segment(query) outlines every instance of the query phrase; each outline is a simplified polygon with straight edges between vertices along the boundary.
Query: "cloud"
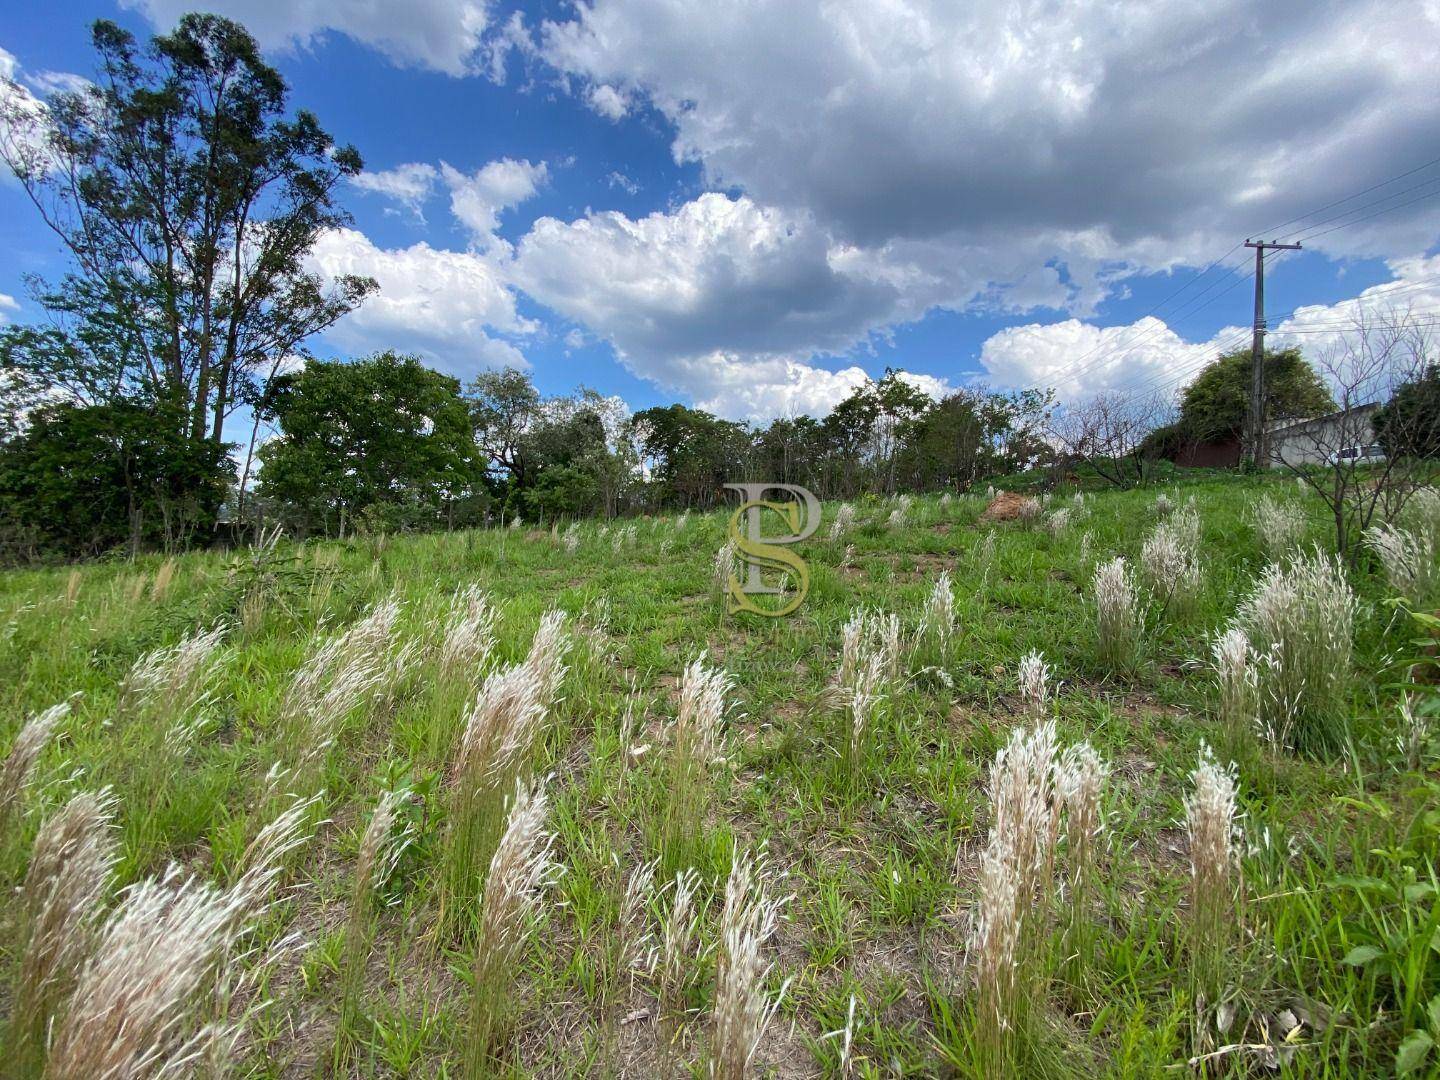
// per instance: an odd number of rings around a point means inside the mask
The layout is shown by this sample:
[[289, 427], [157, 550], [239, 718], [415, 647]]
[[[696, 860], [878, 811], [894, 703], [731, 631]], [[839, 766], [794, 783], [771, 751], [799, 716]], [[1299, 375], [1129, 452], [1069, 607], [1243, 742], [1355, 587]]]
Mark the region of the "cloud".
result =
[[[915, 271], [936, 303], [971, 303], [971, 278], [1030, 281], [1048, 265], [1093, 276], [1198, 264], [1245, 235], [1417, 165], [1440, 139], [1433, 73], [1440, 62], [1440, 9], [1425, 0], [1354, 0], [1326, 5], [1156, 2], [1141, 9], [1092, 0], [1034, 10], [1009, 0], [911, 0], [729, 5], [676, 0], [597, 0], [542, 28], [543, 54], [591, 99], [604, 88], [649, 101], [674, 124], [673, 156], [701, 164], [710, 185], [740, 189], [760, 205], [810, 215], [831, 237]], [[1427, 248], [1440, 229], [1440, 208], [1433, 199], [1316, 241], [1328, 253], [1399, 256]], [[966, 270], [951, 282], [946, 270], [964, 255]]]
[[[283, 4], [268, 0], [210, 0], [205, 9], [243, 22], [264, 48], [310, 48], [320, 44], [328, 33], [339, 32], [375, 49], [397, 64], [431, 69], [458, 77], [486, 70], [492, 59], [482, 53], [489, 20], [489, 4], [483, 0], [409, 0], [402, 9], [369, 0], [292, 0]], [[195, 6], [188, 0], [122, 0], [122, 6], [138, 9], [157, 28], [168, 29]]]
[[841, 354], [866, 341], [873, 329], [895, 319], [902, 300], [893, 285], [862, 264], [852, 265], [811, 222], [762, 208], [749, 199], [708, 193], [675, 209], [634, 219], [617, 212], [593, 213], [571, 222], [540, 218], [518, 244], [509, 276], [527, 294], [611, 343], [624, 363], [638, 374], [728, 416], [779, 415], [794, 406], [826, 411], [865, 377], [859, 367], [833, 373], [810, 362], [818, 355]]
[[53, 71], [48, 70], [25, 76], [25, 81], [41, 94], [46, 95], [58, 92], [74, 93], [82, 91], [93, 85], [89, 79], [74, 73]]
[[358, 230], [340, 229], [322, 234], [311, 255], [312, 267], [328, 279], [343, 274], [370, 275], [381, 287], [358, 309], [347, 316], [326, 335], [340, 348], [360, 352], [394, 349], [417, 352], [452, 374], [469, 375], [482, 368], [508, 365], [529, 367], [523, 355], [513, 343], [490, 334], [524, 336], [536, 332], [537, 325], [517, 314], [514, 295], [495, 266], [479, 254], [438, 250], [425, 243], [392, 250], [380, 249]]
[[[1185, 341], [1162, 320], [1149, 315], [1130, 325], [1101, 327], [1074, 319], [1051, 323], [1009, 327], [992, 335], [983, 345], [980, 360], [988, 380], [1004, 388], [1054, 387], [1062, 401], [1073, 402], [1103, 391], [1176, 395], [1212, 360], [1223, 354], [1250, 347], [1250, 327], [1226, 326], [1204, 342]], [[1389, 264], [1393, 279], [1335, 304], [1302, 306], [1291, 312], [1271, 312], [1267, 348], [1298, 347], [1312, 362], [1356, 336], [1359, 326], [1402, 319], [1433, 330], [1440, 312], [1440, 255], [1393, 260]]]
[[979, 360], [989, 381], [1000, 388], [1054, 388], [1061, 402], [1074, 402], [1102, 392], [1173, 392], [1189, 381], [1207, 361], [1218, 355], [1221, 344], [1235, 341], [1240, 328], [1228, 327], [1206, 342], [1186, 342], [1162, 320], [1149, 315], [1129, 325], [1101, 327], [1073, 319], [1047, 324], [1031, 324], [1006, 328], [986, 339]]
[[10, 313], [19, 311], [20, 307], [19, 303], [11, 296], [0, 292], [0, 326], [3, 326], [10, 321]]
[[423, 204], [432, 194], [439, 176], [439, 170], [427, 163], [410, 163], [400, 165], [390, 170], [361, 172], [350, 181], [362, 191], [380, 195], [397, 203], [420, 221], [424, 221]]
[[606, 176], [607, 185], [611, 188], [618, 188], [633, 196], [641, 190], [640, 185], [625, 174], [618, 171], [613, 171]]
[[602, 84], [589, 88], [586, 97], [587, 103], [594, 112], [614, 122], [618, 122], [626, 116], [630, 108], [630, 102], [627, 96], [612, 86]]
[[487, 164], [472, 174], [466, 174], [445, 163], [441, 164], [441, 174], [450, 191], [452, 213], [471, 232], [474, 243], [483, 251], [502, 243], [496, 235], [501, 214], [533, 197], [549, 177], [546, 163], [533, 164], [529, 161], [504, 158]]

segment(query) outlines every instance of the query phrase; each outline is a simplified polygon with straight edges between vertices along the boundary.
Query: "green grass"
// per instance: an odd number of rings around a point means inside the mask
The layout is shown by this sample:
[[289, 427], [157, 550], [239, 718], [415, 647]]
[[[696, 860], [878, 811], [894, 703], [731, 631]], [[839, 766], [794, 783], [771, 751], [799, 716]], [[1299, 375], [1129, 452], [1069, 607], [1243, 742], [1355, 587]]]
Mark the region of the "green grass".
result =
[[[72, 605], [66, 567], [0, 575], [0, 748], [30, 713], [81, 693], [0, 852], [0, 886], [19, 884], [36, 823], [78, 788], [111, 784], [120, 800], [121, 886], [173, 863], [223, 882], [265, 817], [266, 770], [293, 757], [280, 704], [308, 649], [393, 593], [404, 605], [398, 636], [426, 643], [454, 593], [477, 583], [500, 609], [494, 664], [523, 661], [541, 614], [558, 605], [582, 626], [561, 696], [537, 744], [530, 774], [548, 780], [562, 877], [548, 894], [517, 985], [516, 1030], [495, 1066], [518, 1075], [652, 1074], [659, 1060], [680, 1071], [705, 1060], [721, 899], [733, 847], [765, 848], [795, 898], [771, 948], [771, 990], [789, 978], [782, 1010], [756, 1055], [757, 1073], [829, 1074], [838, 1069], [853, 997], [848, 1066], [854, 1076], [928, 1076], [968, 1070], [971, 994], [963, 965], [976, 862], [989, 823], [985, 770], [1021, 716], [1014, 680], [1019, 657], [1039, 648], [1061, 683], [1053, 707], [1064, 743], [1088, 739], [1109, 763], [1108, 828], [1093, 887], [1093, 961], [1080, 980], [1058, 955], [1025, 1059], [1075, 1075], [1148, 1076], [1234, 1041], [1274, 1048], [1207, 1060], [1206, 1075], [1241, 1074], [1269, 1053], [1294, 1077], [1383, 1076], [1412, 1061], [1419, 1075], [1440, 1057], [1440, 962], [1435, 870], [1440, 788], [1430, 774], [1407, 773], [1396, 745], [1396, 683], [1413, 631], [1386, 606], [1384, 581], [1369, 567], [1351, 574], [1362, 605], [1355, 636], [1356, 675], [1335, 704], [1346, 725], [1338, 747], [1320, 756], [1237, 754], [1246, 843], [1246, 925], [1227, 969], [1235, 1019], [1197, 1041], [1186, 965], [1183, 800], [1202, 740], [1224, 747], [1208, 669], [1209, 637], [1227, 622], [1266, 561], [1247, 510], [1261, 493], [1295, 500], [1293, 484], [1229, 477], [1168, 485], [1171, 499], [1193, 497], [1202, 519], [1202, 585], [1184, 607], [1151, 602], [1134, 664], [1117, 674], [1098, 657], [1090, 583], [1096, 563], [1123, 554], [1132, 565], [1155, 522], [1155, 489], [1090, 494], [1063, 532], [978, 524], [983, 498], [917, 498], [902, 528], [887, 527], [891, 502], [858, 500], [859, 525], [837, 543], [817, 537], [795, 549], [812, 567], [812, 592], [795, 615], [775, 620], [723, 615], [711, 568], [724, 534], [722, 515], [642, 520], [616, 550], [617, 527], [582, 523], [578, 550], [513, 529], [277, 546], [269, 555], [181, 554], [168, 587], [152, 595], [160, 558], [86, 564]], [[313, 944], [265, 973], [269, 1006], [251, 1020], [242, 1076], [333, 1075], [456, 1075], [465, 1056], [471, 954], [463, 937], [436, 932], [446, 863], [448, 763], [461, 711], [429, 655], [381, 706], [338, 719], [336, 743], [323, 761], [324, 823], [291, 872], [288, 897], [261, 932], [268, 941], [294, 931]], [[673, 859], [662, 824], [673, 793], [666, 739], [683, 667], [703, 651], [735, 679], [723, 764], [709, 772], [708, 820], [695, 823], [683, 855], [702, 875], [700, 938], [678, 1015], [657, 1023], [656, 978], [617, 971], [613, 943], [625, 875], [650, 858]], [[860, 762], [845, 761], [844, 722], [827, 691], [839, 659], [840, 628], [858, 606], [897, 613], [908, 637], [940, 572], [954, 578], [958, 629], [948, 648], [909, 655], [866, 737]], [[218, 621], [230, 627], [204, 733], [175, 760], [158, 750], [171, 718], [115, 714], [120, 684], [137, 657]], [[344, 952], [358, 838], [382, 790], [406, 789], [410, 843], [380, 897], [359, 991]], [[0, 919], [0, 964], [14, 968], [17, 928]], [[638, 724], [628, 747], [620, 727], [632, 697]], [[1309, 506], [1315, 540], [1326, 537], [1319, 507]]]

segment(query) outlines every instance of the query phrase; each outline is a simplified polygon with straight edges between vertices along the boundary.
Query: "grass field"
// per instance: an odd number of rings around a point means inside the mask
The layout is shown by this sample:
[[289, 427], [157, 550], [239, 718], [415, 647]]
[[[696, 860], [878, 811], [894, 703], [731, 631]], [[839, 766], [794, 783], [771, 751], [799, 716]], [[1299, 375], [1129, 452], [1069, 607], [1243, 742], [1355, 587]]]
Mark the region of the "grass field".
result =
[[[17, 899], [0, 914], [8, 1076], [96, 1077], [103, 1061], [128, 1062], [115, 1076], [760, 1075], [1212, 1075], [1371, 1076], [1433, 1069], [1440, 1032], [1440, 925], [1435, 900], [1440, 804], [1424, 717], [1404, 719], [1399, 689], [1418, 633], [1377, 568], [1349, 569], [1354, 632], [1330, 609], [1309, 615], [1348, 639], [1319, 647], [1304, 700], [1257, 734], [1255, 685], [1217, 683], [1211, 641], [1236, 615], [1270, 558], [1254, 524], [1257, 499], [1305, 515], [1275, 554], [1326, 539], [1322, 517], [1289, 483], [1233, 479], [1130, 492], [1056, 496], [1035, 523], [982, 524], [983, 496], [858, 502], [850, 531], [798, 545], [814, 576], [806, 603], [788, 619], [725, 616], [714, 578], [725, 523], [719, 515], [579, 525], [566, 535], [515, 529], [318, 543], [0, 575], [0, 746], [10, 746], [28, 717], [70, 700], [21, 790], [22, 762], [0, 775], [0, 878]], [[1018, 897], [996, 848], [989, 768], [1016, 728], [1046, 732], [1052, 719], [1054, 747], [1017, 739], [1006, 761], [1028, 754], [1034, 852], [1021, 858]], [[1147, 539], [1194, 500], [1199, 559], [1138, 576]], [[1100, 640], [1092, 580], [1118, 554], [1136, 607]], [[859, 609], [898, 617], [898, 631], [851, 632], [854, 668], [836, 688], [846, 624]], [[74, 830], [57, 861], [36, 833], [64, 809]], [[1198, 769], [1204, 743], [1235, 771]], [[943, 572], [953, 584], [951, 611], [931, 596]]]

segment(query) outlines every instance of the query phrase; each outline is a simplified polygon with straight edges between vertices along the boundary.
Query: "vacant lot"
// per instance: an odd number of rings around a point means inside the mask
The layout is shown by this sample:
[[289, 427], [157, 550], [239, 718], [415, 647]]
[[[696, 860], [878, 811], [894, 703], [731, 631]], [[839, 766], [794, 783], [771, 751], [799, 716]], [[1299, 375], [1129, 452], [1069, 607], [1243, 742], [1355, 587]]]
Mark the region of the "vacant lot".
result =
[[[856, 503], [849, 528], [829, 539], [836, 505], [802, 553], [814, 573], [809, 599], [788, 619], [725, 616], [714, 570], [725, 528], [719, 515], [347, 541], [5, 574], [0, 580], [0, 748], [16, 743], [0, 790], [0, 878], [19, 897], [0, 916], [9, 1075], [157, 1075], [360, 1075], [1186, 1075], [1281, 1069], [1294, 1076], [1360, 1076], [1431, 1067], [1440, 1026], [1434, 857], [1440, 822], [1423, 694], [1403, 712], [1401, 689], [1424, 627], [1385, 601], [1403, 584], [1432, 604], [1433, 570], [1394, 584], [1378, 563], [1339, 568], [1313, 555], [1325, 525], [1292, 484], [1236, 480], [1053, 499], [1009, 522], [982, 522], [983, 495]], [[1408, 527], [1433, 538], [1435, 503], [1420, 500]], [[1252, 597], [1269, 563], [1312, 552]]]

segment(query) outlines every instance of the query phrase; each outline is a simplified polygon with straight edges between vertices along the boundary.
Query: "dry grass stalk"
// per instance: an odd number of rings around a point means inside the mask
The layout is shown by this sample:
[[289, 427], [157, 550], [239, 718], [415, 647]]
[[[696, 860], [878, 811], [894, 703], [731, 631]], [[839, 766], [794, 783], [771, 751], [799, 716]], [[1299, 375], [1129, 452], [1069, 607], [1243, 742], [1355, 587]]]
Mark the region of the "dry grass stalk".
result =
[[1212, 644], [1212, 665], [1217, 681], [1220, 720], [1230, 746], [1236, 747], [1256, 731], [1258, 723], [1258, 667], [1244, 630], [1232, 625], [1217, 636]]
[[694, 856], [704, 834], [712, 797], [714, 768], [724, 762], [723, 722], [733, 681], [723, 670], [708, 668], [704, 652], [682, 674], [677, 715], [670, 731], [669, 783], [663, 815], [662, 865], [667, 873], [696, 861]]
[[928, 595], [919, 626], [917, 635], [921, 640], [933, 637], [942, 655], [947, 649], [956, 629], [956, 613], [952, 577], [947, 569], [941, 573]]
[[1272, 559], [1278, 559], [1294, 552], [1300, 545], [1307, 530], [1307, 524], [1302, 508], [1295, 502], [1262, 496], [1252, 508], [1253, 524], [1263, 551]]
[[1016, 508], [1016, 519], [1024, 528], [1029, 529], [1035, 527], [1040, 521], [1044, 515], [1044, 504], [1039, 500], [1032, 497], [1025, 497], [1018, 504]]
[[464, 1055], [464, 1075], [473, 1078], [490, 1075], [495, 1057], [513, 1022], [518, 968], [532, 923], [538, 913], [541, 892], [560, 871], [552, 856], [553, 836], [544, 830], [548, 805], [543, 783], [531, 789], [517, 783], [508, 815], [506, 829], [491, 860], [486, 880], [474, 961], [470, 1031]]
[[[242, 914], [247, 916], [259, 913], [271, 904], [292, 860], [293, 855], [308, 843], [321, 823], [318, 819], [322, 793], [306, 796], [290, 795], [288, 804], [263, 825], [247, 846], [239, 861], [233, 891], [240, 903]], [[272, 769], [266, 789], [277, 792], [288, 774]], [[277, 800], [270, 797], [264, 805], [274, 805]]]
[[545, 712], [538, 698], [537, 678], [525, 663], [500, 669], [486, 678], [466, 716], [451, 772], [442, 903], [443, 921], [452, 931], [458, 928], [482, 890], [481, 874], [489, 861], [500, 836], [502, 802], [526, 768]]
[[1336, 744], [1341, 739], [1345, 720], [1338, 706], [1351, 674], [1353, 629], [1358, 605], [1339, 560], [1316, 553], [1294, 557], [1283, 565], [1269, 565], [1240, 607], [1233, 624], [1245, 631], [1253, 652], [1266, 658], [1257, 668], [1258, 712], [1262, 728], [1272, 733], [1276, 742], [1287, 741], [1292, 731], [1303, 749], [1314, 749]]
[[1203, 580], [1199, 557], [1200, 520], [1192, 507], [1173, 512], [1156, 526], [1143, 544], [1139, 564], [1142, 577], [1153, 595], [1163, 598], [1166, 610], [1187, 610], [1193, 604]]
[[677, 872], [671, 883], [671, 902], [662, 925], [662, 949], [660, 961], [660, 984], [659, 999], [662, 1020], [678, 1021], [683, 1011], [682, 1005], [693, 945], [699, 927], [699, 912], [695, 906], [701, 879], [695, 870], [688, 867]]
[[729, 594], [729, 582], [735, 570], [736, 562], [738, 558], [738, 548], [734, 538], [728, 538], [717, 552], [713, 566], [712, 581], [714, 589], [723, 597]]
[[1064, 806], [1055, 789], [1057, 750], [1054, 720], [1015, 730], [992, 764], [989, 780], [992, 821], [980, 872], [980, 893], [975, 912], [969, 954], [976, 990], [973, 1045], [984, 1075], [1015, 1075], [1020, 1033], [1028, 1029], [1031, 1003], [1045, 1000], [1045, 955], [1053, 898], [1055, 853]]
[[464, 588], [453, 598], [447, 615], [439, 657], [439, 679], [446, 682], [458, 681], [469, 687], [475, 684], [478, 674], [493, 651], [496, 641], [497, 612], [482, 589], [473, 584]]
[[374, 606], [364, 617], [314, 651], [295, 675], [282, 706], [281, 733], [287, 752], [294, 753], [292, 783], [312, 791], [319, 788], [324, 762], [345, 721], [362, 707], [369, 708], [385, 697], [403, 680], [419, 656], [413, 642], [395, 649], [401, 603], [393, 597]]
[[552, 608], [543, 615], [524, 664], [535, 684], [535, 696], [542, 709], [547, 712], [555, 707], [559, 700], [559, 690], [568, 669], [565, 662], [573, 642], [566, 613]]
[[21, 915], [20, 952], [10, 1026], [9, 1047], [17, 1075], [38, 1075], [44, 1062], [46, 1031], [73, 989], [75, 975], [91, 951], [104, 899], [110, 888], [119, 850], [112, 827], [117, 802], [108, 790], [78, 793], [42, 824], [36, 836], [32, 857], [19, 898]]
[[1142, 624], [1136, 587], [1122, 556], [1096, 567], [1093, 583], [1097, 617], [1097, 646], [1101, 661], [1112, 669], [1125, 670], [1133, 666], [1138, 656]]
[[1236, 815], [1236, 786], [1233, 774], [1217, 765], [1207, 747], [1202, 747], [1199, 763], [1191, 778], [1194, 789], [1185, 802], [1185, 822], [1191, 862], [1189, 946], [1193, 1000], [1197, 1016], [1197, 1031], [1208, 1029], [1201, 1017], [1218, 1003], [1225, 984], [1224, 975], [1227, 955], [1237, 944], [1237, 918], [1240, 902]]
[[883, 668], [883, 657], [877, 653], [870, 653], [860, 662], [846, 691], [845, 715], [848, 722], [848, 736], [846, 740], [844, 756], [848, 778], [848, 793], [854, 798], [862, 792], [867, 770], [871, 737], [879, 709], [884, 700], [886, 680]]
[[749, 1074], [751, 1064], [765, 1030], [780, 1005], [780, 995], [770, 1001], [764, 986], [774, 964], [766, 962], [763, 950], [776, 929], [788, 897], [768, 897], [764, 858], [737, 851], [727, 883], [721, 925], [716, 981], [714, 1029], [710, 1048], [709, 1075], [720, 1080], [741, 1080]]
[[1062, 507], [1051, 512], [1045, 520], [1045, 527], [1052, 536], [1057, 537], [1062, 535], [1070, 525], [1072, 514], [1072, 509]]
[[1094, 955], [1094, 935], [1089, 913], [1097, 851], [1104, 829], [1102, 794], [1108, 768], [1088, 741], [1066, 748], [1055, 771], [1055, 797], [1065, 809], [1065, 838], [1068, 862], [1067, 871], [1066, 920], [1063, 947], [1068, 980], [1073, 987], [1081, 985], [1090, 972]]
[[852, 504], [845, 503], [840, 506], [829, 530], [828, 537], [831, 542], [836, 542], [852, 530], [855, 524], [856, 513]]
[[577, 552], [580, 544], [579, 526], [577, 522], [572, 522], [561, 536], [561, 543], [567, 553], [572, 555]]
[[236, 890], [223, 891], [195, 879], [182, 879], [174, 868], [163, 877], [146, 879], [127, 890], [118, 908], [107, 918], [91, 956], [82, 968], [69, 1006], [55, 1027], [45, 1075], [56, 1080], [87, 1080], [91, 1078], [180, 1076], [192, 1074], [194, 1064], [208, 1048], [213, 1032], [200, 1024], [196, 1013], [209, 996], [240, 935], [248, 928], [255, 913]]
[[1392, 589], [1416, 605], [1425, 605], [1440, 586], [1440, 551], [1437, 546], [1440, 536], [1429, 530], [1411, 530], [1387, 524], [1365, 530], [1364, 541], [1379, 559]]
[[343, 1059], [350, 1046], [354, 1024], [359, 1012], [359, 1002], [376, 928], [375, 898], [390, 877], [408, 841], [408, 829], [396, 829], [397, 818], [405, 799], [404, 793], [391, 790], [382, 795], [362, 838], [355, 868], [349, 916], [345, 933], [345, 950], [341, 975], [342, 999], [337, 1036], [338, 1056]]
[[11, 819], [20, 806], [25, 791], [30, 785], [38, 758], [52, 739], [60, 723], [69, 712], [72, 705], [67, 701], [53, 706], [31, 717], [21, 728], [0, 768], [0, 843], [8, 843]]
[[79, 569], [72, 569], [68, 575], [64, 597], [66, 606], [72, 608], [76, 605], [81, 590], [82, 576]]
[[117, 711], [123, 714], [146, 713], [161, 717], [182, 717], [201, 707], [208, 697], [211, 684], [223, 655], [220, 645], [225, 628], [218, 626], [209, 631], [202, 631], [186, 637], [174, 645], [157, 649], [144, 655], [135, 663], [122, 686]]
[[174, 557], [168, 557], [157, 570], [150, 588], [152, 601], [160, 602], [165, 598], [173, 582], [177, 565]]
[[1051, 671], [1042, 654], [1037, 650], [1032, 650], [1021, 658], [1018, 669], [1018, 688], [1020, 698], [1026, 710], [1037, 719], [1043, 717], [1048, 710], [1049, 692], [1048, 682]]

